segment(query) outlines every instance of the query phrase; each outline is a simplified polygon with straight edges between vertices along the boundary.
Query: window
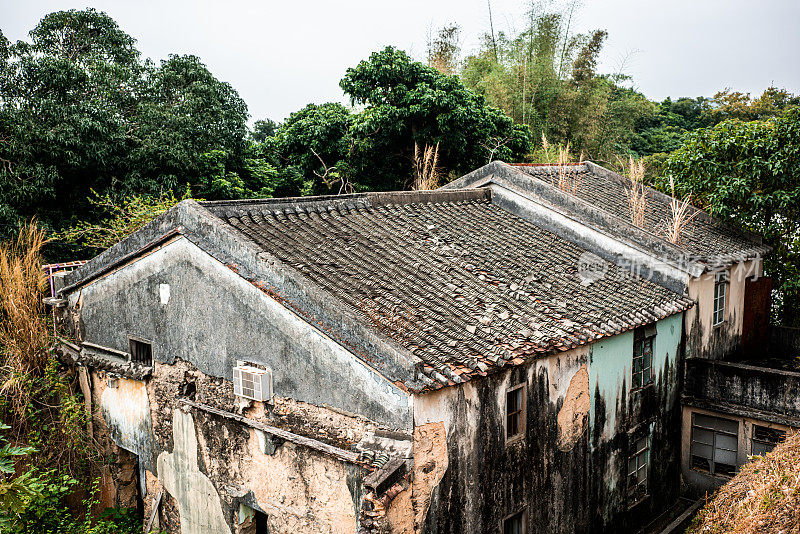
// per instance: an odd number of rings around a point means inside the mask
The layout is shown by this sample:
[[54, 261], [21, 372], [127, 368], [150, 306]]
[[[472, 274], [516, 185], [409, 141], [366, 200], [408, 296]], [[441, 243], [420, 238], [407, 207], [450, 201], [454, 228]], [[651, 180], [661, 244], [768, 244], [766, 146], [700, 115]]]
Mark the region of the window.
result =
[[525, 530], [524, 513], [522, 511], [503, 519], [502, 534], [524, 534]]
[[648, 493], [648, 478], [649, 462], [650, 440], [649, 436], [644, 436], [634, 442], [632, 450], [629, 456], [628, 469], [628, 500], [629, 504], [634, 504], [642, 500]]
[[631, 383], [633, 389], [641, 388], [653, 382], [652, 361], [654, 342], [656, 332], [654, 323], [645, 327], [637, 328], [634, 332], [634, 347], [632, 367], [632, 379]]
[[692, 417], [691, 442], [691, 463], [693, 468], [708, 472], [713, 475], [731, 476], [736, 472], [738, 447], [738, 433], [739, 425], [737, 421], [695, 413]]
[[712, 325], [715, 326], [723, 323], [725, 319], [725, 311], [726, 305], [728, 284], [727, 273], [721, 273], [716, 275], [715, 279], [714, 294], [714, 305], [713, 310]]
[[148, 366], [152, 366], [152, 345], [151, 343], [141, 339], [129, 337], [129, 350], [131, 357], [131, 361]]
[[771, 451], [778, 443], [785, 438], [786, 432], [782, 430], [756, 425], [754, 425], [751, 443], [751, 455], [764, 455]]
[[506, 441], [507, 443], [522, 437], [524, 433], [524, 384], [521, 384], [508, 390], [506, 394]]

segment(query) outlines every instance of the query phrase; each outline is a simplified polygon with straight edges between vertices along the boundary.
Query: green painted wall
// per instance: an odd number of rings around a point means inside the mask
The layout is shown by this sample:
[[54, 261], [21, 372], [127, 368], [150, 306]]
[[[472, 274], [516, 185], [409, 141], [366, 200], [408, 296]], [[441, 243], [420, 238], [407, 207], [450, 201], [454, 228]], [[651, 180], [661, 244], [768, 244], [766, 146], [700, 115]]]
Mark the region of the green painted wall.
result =
[[[603, 339], [594, 343], [589, 357], [590, 393], [591, 397], [590, 412], [590, 432], [594, 432], [597, 415], [597, 394], [603, 397], [606, 411], [601, 441], [611, 439], [616, 430], [617, 404], [623, 393], [626, 400], [630, 395], [631, 371], [634, 335], [632, 330], [612, 337]], [[677, 354], [680, 346], [682, 329], [682, 314], [676, 314], [656, 322], [656, 337], [653, 358], [654, 378], [656, 383], [662, 382], [665, 363], [669, 360], [669, 367], [674, 373]], [[676, 395], [678, 391], [671, 391], [671, 396]]]

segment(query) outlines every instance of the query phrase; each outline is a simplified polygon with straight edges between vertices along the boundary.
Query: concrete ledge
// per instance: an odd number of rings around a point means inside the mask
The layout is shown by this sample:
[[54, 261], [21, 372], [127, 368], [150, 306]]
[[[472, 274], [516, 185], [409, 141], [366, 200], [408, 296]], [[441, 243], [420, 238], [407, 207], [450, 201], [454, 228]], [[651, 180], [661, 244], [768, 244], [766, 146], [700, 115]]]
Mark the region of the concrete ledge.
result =
[[177, 402], [189, 407], [224, 418], [236, 421], [252, 428], [257, 429], [279, 438], [320, 452], [346, 462], [360, 465], [360, 454], [355, 452], [342, 449], [314, 439], [292, 433], [231, 412], [222, 410], [200, 403], [195, 402], [184, 398]]

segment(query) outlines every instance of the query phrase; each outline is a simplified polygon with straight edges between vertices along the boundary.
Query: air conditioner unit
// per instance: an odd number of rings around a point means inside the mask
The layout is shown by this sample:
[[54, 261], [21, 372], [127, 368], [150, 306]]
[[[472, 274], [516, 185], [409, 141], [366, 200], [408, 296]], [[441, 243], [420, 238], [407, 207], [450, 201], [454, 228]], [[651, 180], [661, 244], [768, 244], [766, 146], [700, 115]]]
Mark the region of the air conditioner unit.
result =
[[235, 395], [253, 400], [269, 402], [272, 400], [272, 374], [271, 370], [258, 368], [239, 361], [233, 370], [234, 391]]

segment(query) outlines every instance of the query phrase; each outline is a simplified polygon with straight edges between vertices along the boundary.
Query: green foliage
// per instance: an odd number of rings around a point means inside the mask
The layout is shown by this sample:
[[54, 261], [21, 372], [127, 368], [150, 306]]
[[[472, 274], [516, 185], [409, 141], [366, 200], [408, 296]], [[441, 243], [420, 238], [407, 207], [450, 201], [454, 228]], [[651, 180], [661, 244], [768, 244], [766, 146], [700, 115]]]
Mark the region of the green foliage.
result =
[[548, 3], [534, 2], [528, 15], [527, 28], [515, 35], [500, 34], [495, 38], [487, 37], [479, 52], [466, 58], [460, 77], [467, 87], [484, 96], [490, 104], [500, 107], [518, 123], [529, 126], [538, 140], [543, 133], [554, 144], [564, 146], [569, 142], [576, 154], [582, 152], [595, 160], [610, 159], [617, 151], [629, 152], [633, 128], [637, 121], [653, 113], [653, 105], [641, 94], [621, 85], [628, 79], [622, 75], [602, 76], [596, 72], [597, 61], [608, 32], [599, 29], [587, 34], [571, 34], [571, 25], [577, 3], [569, 3], [565, 12], [551, 10]]
[[[276, 131], [275, 135], [267, 141], [267, 148], [273, 153], [280, 168], [287, 169], [291, 172], [283, 182], [284, 194], [292, 195], [311, 194], [321, 194], [338, 191], [338, 186], [334, 187], [333, 181], [338, 181], [349, 171], [348, 160], [354, 142], [351, 129], [355, 118], [347, 108], [337, 103], [326, 103], [321, 105], [311, 104], [292, 114]], [[325, 166], [333, 169], [334, 176], [326, 176]]]
[[640, 155], [647, 155], [663, 152], [670, 152], [679, 148], [686, 133], [697, 129], [712, 126], [726, 120], [737, 119], [746, 121], [761, 120], [782, 115], [793, 106], [800, 105], [800, 97], [774, 87], [768, 87], [759, 98], [751, 98], [749, 94], [732, 92], [728, 89], [717, 93], [713, 98], [680, 98], [674, 101], [668, 98], [656, 106], [656, 111], [653, 115], [640, 118], [636, 123], [631, 145], [631, 149]]
[[[105, 218], [97, 222], [81, 221], [57, 235], [55, 239], [88, 248], [102, 250], [108, 248], [144, 225], [176, 204], [182, 199], [177, 198], [171, 190], [156, 196], [133, 195], [119, 199], [108, 194], [101, 195], [92, 190], [92, 196], [88, 199], [90, 204], [97, 212], [105, 214]], [[188, 187], [183, 199], [189, 198], [190, 192]]]
[[456, 76], [445, 76], [429, 66], [413, 61], [402, 51], [388, 47], [348, 70], [339, 85], [354, 103], [365, 106], [365, 110], [355, 116], [352, 128], [355, 143], [351, 158], [352, 164], [361, 184], [376, 189], [401, 188], [408, 185], [412, 167], [415, 141], [421, 145], [439, 145], [439, 163], [444, 173], [464, 173], [497, 158], [513, 160], [521, 157], [530, 150], [530, 135], [528, 129], [514, 124], [511, 118], [498, 109], [487, 105], [484, 98], [467, 89]]
[[464, 173], [497, 158], [514, 159], [522, 157], [530, 148], [529, 132], [497, 109], [486, 105], [485, 100], [466, 89], [457, 77], [444, 75], [431, 67], [411, 60], [405, 52], [388, 47], [346, 72], [339, 85], [363, 111], [353, 112], [338, 103], [311, 104], [290, 116], [264, 144], [279, 168], [285, 169], [280, 192], [291, 194], [314, 194], [337, 193], [361, 190], [387, 190], [408, 188], [412, 185], [415, 146], [439, 146], [438, 173]]
[[[107, 509], [95, 518], [88, 514], [77, 518], [66, 505], [66, 499], [79, 489], [79, 483], [70, 476], [53, 471], [44, 471], [35, 475], [39, 485], [37, 493], [25, 501], [23, 505], [17, 508], [8, 530], [2, 531], [12, 534], [132, 534], [141, 531], [141, 520], [135, 510], [127, 509]], [[98, 508], [98, 485], [96, 480], [91, 486], [88, 497], [81, 502], [81, 509], [88, 511]]]
[[675, 177], [676, 191], [681, 195], [691, 192], [693, 200], [715, 215], [728, 219], [743, 228], [760, 234], [775, 249], [765, 260], [765, 271], [774, 277], [774, 286], [778, 291], [777, 309], [779, 318], [787, 325], [800, 326], [800, 310], [795, 306], [800, 293], [800, 166], [800, 107], [794, 107], [779, 117], [763, 121], [742, 122], [737, 120], [728, 121], [687, 134], [683, 145], [667, 157], [663, 165], [664, 172], [658, 183], [664, 188], [667, 175]]
[[[12, 445], [0, 437], [0, 482], [0, 531], [5, 532], [11, 525], [13, 517], [17, 510], [24, 508], [31, 500], [40, 497], [42, 490], [42, 485], [33, 472], [29, 471], [15, 477], [10, 477], [16, 472], [15, 463], [19, 458], [35, 452], [34, 447], [22, 447]], [[12, 428], [0, 421], [0, 432]]]
[[278, 127], [278, 126], [272, 119], [266, 119], [264, 120], [258, 120], [254, 122], [253, 128], [250, 134], [250, 139], [256, 143], [263, 143], [268, 138], [273, 136]]
[[[245, 104], [229, 84], [218, 81], [195, 56], [171, 56], [157, 66], [141, 59], [133, 38], [124, 33], [108, 15], [91, 9], [62, 11], [47, 15], [30, 34], [31, 41], [12, 44], [0, 37], [0, 232], [8, 236], [21, 221], [36, 213], [47, 228], [61, 228], [77, 217], [90, 220], [94, 214], [88, 199], [91, 189], [103, 195], [157, 195], [166, 190], [179, 191], [184, 183], [199, 187], [204, 171], [201, 155], [218, 150], [226, 154], [225, 168], [239, 176], [243, 187], [220, 188], [222, 195], [261, 190], [263, 183], [250, 183]], [[265, 176], [255, 171], [256, 182]]]

